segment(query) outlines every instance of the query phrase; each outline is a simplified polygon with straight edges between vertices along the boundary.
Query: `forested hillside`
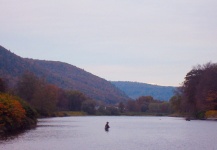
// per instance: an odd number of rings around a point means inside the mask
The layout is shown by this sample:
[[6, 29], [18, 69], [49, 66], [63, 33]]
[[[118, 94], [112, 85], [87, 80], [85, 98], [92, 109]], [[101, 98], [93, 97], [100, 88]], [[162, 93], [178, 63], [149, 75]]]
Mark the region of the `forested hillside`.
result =
[[46, 61], [30, 59], [23, 58], [12, 53], [0, 45], [0, 77], [8, 81], [9, 85], [12, 86], [16, 83], [18, 78], [25, 72], [28, 71], [33, 73], [39, 77], [43, 78], [49, 83], [54, 84], [59, 87], [64, 89], [73, 90], [77, 90], [82, 92], [91, 98], [97, 100], [102, 101], [106, 103], [116, 103], [121, 101], [125, 101], [129, 98], [125, 94], [112, 84], [109, 82], [103, 79], [85, 71], [72, 65], [60, 62], [50, 61]]
[[34, 72], [36, 74], [41, 77], [47, 75], [46, 71], [42, 68], [40, 68], [37, 66], [30, 63], [26, 60], [17, 55], [12, 53], [6, 49], [1, 46], [0, 47], [0, 77], [3, 78], [8, 81], [9, 85], [12, 86], [16, 83], [18, 77], [19, 77], [26, 71]]
[[131, 98], [135, 99], [141, 96], [151, 96], [155, 99], [159, 100], [168, 101], [174, 94], [175, 87], [169, 86], [163, 86], [153, 85], [144, 83], [132, 82], [128, 82], [120, 81], [114, 82], [115, 81], [111, 82], [117, 87], [123, 91]]

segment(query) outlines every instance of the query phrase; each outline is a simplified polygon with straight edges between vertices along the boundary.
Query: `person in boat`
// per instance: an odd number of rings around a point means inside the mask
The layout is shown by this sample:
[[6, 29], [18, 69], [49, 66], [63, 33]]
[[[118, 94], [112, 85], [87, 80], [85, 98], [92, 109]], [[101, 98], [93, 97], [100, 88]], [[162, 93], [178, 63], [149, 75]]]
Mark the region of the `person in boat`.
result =
[[108, 121], [105, 126], [105, 130], [108, 131], [109, 127], [110, 129], [109, 123]]

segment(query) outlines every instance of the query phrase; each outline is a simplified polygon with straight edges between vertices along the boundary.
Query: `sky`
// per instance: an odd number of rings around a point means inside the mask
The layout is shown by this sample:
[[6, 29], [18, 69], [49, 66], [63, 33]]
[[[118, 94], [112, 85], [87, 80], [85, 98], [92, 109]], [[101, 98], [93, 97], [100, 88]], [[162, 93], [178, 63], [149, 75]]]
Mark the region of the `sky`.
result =
[[78, 67], [107, 80], [112, 81], [127, 81], [140, 82], [168, 86], [180, 86], [184, 80], [186, 74], [191, 70], [193, 66], [210, 62], [216, 63], [217, 53], [217, 0], [61, 0], [18, 0], [0, 0], [0, 45], [21, 57], [45, 60], [61, 61]]

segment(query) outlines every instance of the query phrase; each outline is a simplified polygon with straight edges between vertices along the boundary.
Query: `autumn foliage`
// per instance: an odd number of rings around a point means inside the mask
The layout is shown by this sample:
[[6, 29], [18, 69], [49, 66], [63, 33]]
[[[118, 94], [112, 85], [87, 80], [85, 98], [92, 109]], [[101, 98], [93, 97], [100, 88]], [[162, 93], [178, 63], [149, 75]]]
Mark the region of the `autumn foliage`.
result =
[[0, 94], [0, 129], [7, 130], [14, 130], [18, 128], [21, 128], [23, 124], [24, 119], [26, 116], [26, 112], [24, 108], [23, 108], [21, 104], [16, 98], [16, 97], [6, 94]]
[[176, 110], [177, 111], [192, 117], [202, 119], [207, 118], [207, 116], [213, 116], [214, 113], [217, 109], [217, 64], [213, 63], [208, 63], [203, 65], [199, 65], [195, 67], [186, 74], [185, 80], [176, 95], [176, 97], [173, 97], [172, 101], [171, 101], [173, 106]]
[[37, 121], [37, 114], [36, 112], [29, 104], [18, 97], [7, 93], [9, 93], [9, 91], [6, 91], [5, 84], [4, 85], [2, 78], [0, 81], [3, 83], [1, 87], [1, 89], [5, 89], [0, 91], [0, 133], [4, 132], [3, 133], [11, 131], [15, 131], [21, 129], [26, 129], [36, 125]]

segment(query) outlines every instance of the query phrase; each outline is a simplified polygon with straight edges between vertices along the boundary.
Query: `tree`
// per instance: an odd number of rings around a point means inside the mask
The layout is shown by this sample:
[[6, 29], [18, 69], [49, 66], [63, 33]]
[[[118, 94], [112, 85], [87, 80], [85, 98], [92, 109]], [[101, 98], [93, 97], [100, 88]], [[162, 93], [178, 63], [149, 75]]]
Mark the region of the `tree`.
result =
[[2, 81], [4, 80], [0, 78], [0, 92], [6, 92], [6, 86], [4, 81]]
[[144, 112], [148, 111], [149, 105], [150, 103], [154, 102], [154, 100], [152, 96], [142, 96], [140, 97], [136, 100], [137, 106], [139, 110], [139, 111]]
[[59, 88], [58, 93], [57, 107], [59, 111], [62, 110], [69, 110], [69, 102], [67, 96], [67, 92], [62, 89]]
[[23, 129], [29, 128], [35, 125], [36, 125], [37, 119], [37, 115], [36, 111], [32, 108], [25, 102], [18, 97], [12, 95], [1, 93], [0, 96], [0, 130], [2, 130], [5, 132], [14, 130]]
[[41, 89], [39, 87], [41, 83], [40, 79], [32, 73], [30, 72], [25, 72], [19, 79], [17, 84], [16, 91], [17, 95], [28, 102], [31, 102], [37, 89]]
[[174, 96], [170, 98], [169, 102], [171, 107], [171, 111], [174, 113], [181, 113], [182, 111], [181, 103], [182, 97], [181, 88], [177, 88], [175, 91], [175, 92]]
[[14, 130], [15, 130], [21, 127], [26, 114], [26, 113], [19, 101], [18, 101], [13, 97], [9, 95], [5, 94], [0, 94], [0, 129], [7, 130], [7, 131]]
[[69, 106], [69, 110], [74, 111], [81, 111], [82, 103], [88, 99], [84, 94], [78, 91], [70, 91], [67, 93], [67, 97]]
[[116, 115], [120, 115], [119, 114], [118, 108], [117, 108], [113, 106], [110, 106], [106, 107], [107, 114], [105, 115], [114, 115], [112, 116]]
[[175, 95], [175, 96], [172, 97], [169, 102], [170, 102], [172, 108], [172, 112], [177, 112], [177, 113], [181, 112], [181, 97]]
[[46, 81], [40, 78], [39, 78], [32, 73], [30, 72], [26, 72], [20, 78], [17, 84], [17, 88], [16, 89], [17, 95], [26, 101], [32, 106], [43, 116], [48, 116], [52, 114], [56, 109], [57, 102], [58, 98], [59, 88], [53, 85], [46, 83]]
[[198, 107], [201, 110], [206, 111], [212, 109], [217, 109], [217, 64], [211, 64], [209, 63], [204, 66], [203, 77], [202, 75], [201, 80], [198, 86], [197, 93]]
[[131, 112], [137, 112], [138, 109], [137, 108], [136, 102], [132, 100], [128, 100], [127, 103], [127, 110]]
[[160, 104], [160, 113], [168, 114], [171, 113], [170, 104], [169, 102], [163, 102], [161, 103]]
[[186, 112], [193, 114], [195, 114], [197, 112], [196, 101], [196, 97], [197, 87], [200, 81], [201, 75], [202, 77], [202, 72], [203, 72], [201, 68], [200, 67], [199, 65], [197, 68], [193, 68], [189, 73], [188, 72], [185, 78], [185, 80], [183, 86], [183, 91], [184, 97], [182, 98], [184, 98], [186, 102], [185, 101]]
[[154, 113], [159, 113], [160, 111], [160, 103], [152, 103], [150, 104], [149, 105], [149, 112]]
[[120, 102], [118, 106], [119, 109], [121, 113], [123, 113], [125, 108], [124, 103], [122, 102]]
[[188, 72], [181, 88], [182, 95], [181, 96], [181, 106], [182, 112], [185, 112], [194, 117], [199, 118], [203, 118], [206, 111], [213, 109], [217, 109], [217, 64], [208, 63], [204, 65], [203, 66], [199, 65], [198, 66], [193, 68], [190, 72]]
[[92, 100], [87, 100], [83, 102], [82, 105], [82, 111], [83, 111], [91, 115], [95, 114], [96, 110], [95, 111], [96, 102]]
[[28, 129], [36, 125], [37, 124], [37, 120], [38, 114], [34, 108], [32, 107], [26, 102], [18, 97], [15, 98], [20, 102], [20, 103], [24, 109], [26, 113], [26, 117], [24, 119], [22, 127], [23, 129], [28, 128]]
[[50, 116], [55, 110], [56, 112], [56, 107], [58, 95], [58, 88], [56, 86], [52, 85], [44, 84], [46, 83], [41, 83], [40, 87], [38, 89], [37, 88], [35, 92], [32, 100], [31, 103], [39, 113], [43, 116]]

